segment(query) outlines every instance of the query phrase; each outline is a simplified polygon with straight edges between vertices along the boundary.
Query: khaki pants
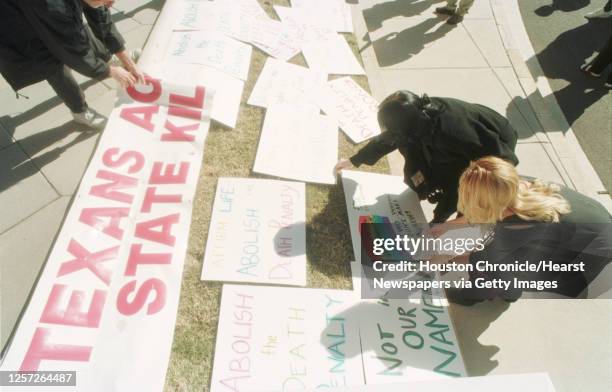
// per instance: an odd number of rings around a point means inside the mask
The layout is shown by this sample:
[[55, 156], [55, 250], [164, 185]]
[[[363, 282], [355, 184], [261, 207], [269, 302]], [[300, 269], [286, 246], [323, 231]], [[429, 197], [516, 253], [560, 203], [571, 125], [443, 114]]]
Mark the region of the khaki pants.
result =
[[[447, 0], [447, 3], [446, 8], [450, 9], [454, 9], [457, 8], [455, 12], [459, 15], [465, 15], [469, 10], [473, 4], [475, 0]], [[457, 3], [459, 3], [459, 6], [457, 7]]]

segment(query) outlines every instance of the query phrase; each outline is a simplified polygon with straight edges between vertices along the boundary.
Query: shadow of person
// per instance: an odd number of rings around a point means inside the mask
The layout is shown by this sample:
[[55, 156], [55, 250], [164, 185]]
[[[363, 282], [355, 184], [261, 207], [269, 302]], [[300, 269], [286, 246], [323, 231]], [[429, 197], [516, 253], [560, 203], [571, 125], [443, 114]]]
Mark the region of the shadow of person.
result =
[[[537, 65], [539, 64], [545, 76], [549, 79], [559, 79], [569, 82], [562, 87], [557, 81], [554, 94], [570, 126], [594, 103], [607, 94], [608, 90], [604, 88], [602, 80], [587, 77], [580, 71], [580, 67], [588, 57], [592, 57], [595, 50], [599, 49], [604, 42], [605, 37], [609, 36], [609, 25], [600, 24], [592, 22], [587, 22], [575, 28], [561, 34], [535, 56], [527, 60], [527, 64], [530, 70], [538, 69]], [[553, 97], [544, 97], [545, 101]]]
[[543, 17], [549, 16], [556, 11], [568, 12], [572, 12], [578, 10], [587, 6], [590, 4], [590, 0], [574, 0], [570, 1], [566, 0], [553, 0], [551, 4], [542, 6], [538, 8], [534, 11], [536, 15]]
[[372, 42], [378, 63], [382, 67], [395, 65], [411, 58], [419, 53], [424, 49], [425, 45], [438, 39], [444, 36], [456, 26], [443, 23], [433, 31], [429, 32], [436, 25], [442, 21], [437, 18], [430, 18], [419, 23], [398, 33], [390, 33]]
[[444, 0], [396, 0], [376, 4], [362, 11], [368, 32], [374, 31], [382, 27], [383, 22], [396, 16], [409, 17], [420, 14], [428, 9], [434, 4]]
[[132, 18], [140, 12], [146, 9], [151, 9], [155, 11], [160, 11], [164, 4], [166, 0], [151, 0], [131, 10], [126, 12], [117, 8], [118, 7], [112, 7], [113, 11], [111, 18], [114, 23], [117, 23], [123, 20], [127, 19]]

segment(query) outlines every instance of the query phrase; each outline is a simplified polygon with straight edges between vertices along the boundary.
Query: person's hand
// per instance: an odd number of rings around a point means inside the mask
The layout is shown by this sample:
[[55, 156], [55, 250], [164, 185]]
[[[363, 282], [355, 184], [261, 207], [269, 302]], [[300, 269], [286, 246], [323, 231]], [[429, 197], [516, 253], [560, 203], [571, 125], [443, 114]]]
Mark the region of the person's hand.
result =
[[343, 159], [339, 160], [334, 169], [335, 173], [339, 173], [343, 170], [352, 168], [353, 166], [353, 164], [347, 159]]
[[144, 73], [140, 70], [136, 64], [132, 63], [132, 66], [131, 66], [127, 68], [130, 73], [136, 78], [137, 82], [141, 84], [145, 84], [146, 82], [146, 78]]
[[115, 66], [110, 66], [110, 77], [117, 81], [121, 86], [123, 88], [132, 87], [136, 82], [136, 78], [128, 71], [121, 67]]

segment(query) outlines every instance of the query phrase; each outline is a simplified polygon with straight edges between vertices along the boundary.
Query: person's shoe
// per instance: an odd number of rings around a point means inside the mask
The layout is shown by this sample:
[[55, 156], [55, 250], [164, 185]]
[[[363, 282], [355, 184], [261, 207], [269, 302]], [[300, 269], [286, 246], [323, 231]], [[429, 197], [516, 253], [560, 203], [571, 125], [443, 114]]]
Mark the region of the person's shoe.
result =
[[585, 14], [585, 18], [590, 19], [607, 18], [612, 16], [612, 10], [608, 11], [603, 10], [605, 9], [601, 9], [596, 11], [595, 11]]
[[604, 87], [609, 88], [607, 89], [612, 89], [612, 82], [606, 82], [604, 85]]
[[586, 64], [581, 65], [580, 70], [587, 74], [588, 75], [597, 78], [601, 77], [601, 74], [596, 73], [592, 71], [592, 65], [588, 63], [584, 63]]
[[441, 7], [439, 7], [435, 9], [435, 12], [436, 14], [447, 15], [451, 16], [455, 14], [455, 9], [453, 8]]
[[462, 22], [464, 18], [462, 15], [457, 14], [453, 14], [449, 19], [447, 19], [446, 23], [450, 25], [456, 25]]
[[104, 128], [107, 118], [103, 116], [93, 110], [89, 108], [84, 111], [85, 112], [79, 113], [72, 113], [73, 118], [75, 122], [84, 125], [93, 129], [100, 129]]

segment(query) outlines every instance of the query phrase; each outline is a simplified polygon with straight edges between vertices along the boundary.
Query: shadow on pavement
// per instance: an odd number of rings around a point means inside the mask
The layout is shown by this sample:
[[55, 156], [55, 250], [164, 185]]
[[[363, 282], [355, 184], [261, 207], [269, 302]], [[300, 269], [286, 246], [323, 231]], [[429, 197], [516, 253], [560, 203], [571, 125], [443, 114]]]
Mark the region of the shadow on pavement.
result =
[[590, 0], [576, 0], [572, 1], [564, 0], [552, 0], [552, 3], [549, 5], [545, 5], [540, 7], [534, 11], [538, 16], [545, 17], [549, 16], [555, 12], [555, 11], [570, 12], [578, 10], [587, 6], [590, 4]]
[[420, 14], [428, 9], [434, 4], [444, 0], [396, 0], [382, 3], [376, 4], [370, 8], [363, 10], [363, 16], [365, 20], [366, 26], [369, 32], [375, 31], [381, 27], [384, 21], [397, 16], [408, 17], [414, 16]]
[[[538, 62], [547, 78], [564, 80], [568, 82], [566, 86], [555, 91], [554, 95], [563, 111], [570, 126], [594, 103], [607, 94], [609, 90], [603, 87], [603, 79], [596, 79], [588, 77], [580, 71], [580, 66], [589, 58], [593, 57], [595, 51], [599, 50], [610, 33], [610, 23], [587, 22], [576, 28], [565, 32], [561, 34], [545, 48], [527, 61], [528, 67], [533, 70]], [[598, 44], [591, 44], [594, 40]]]
[[153, 0], [139, 6], [138, 7], [127, 12], [121, 10], [114, 7], [115, 12], [112, 16], [113, 23], [117, 23], [126, 19], [132, 18], [137, 14], [142, 11], [146, 9], [151, 9], [156, 11], [160, 11], [164, 4], [166, 0]]

